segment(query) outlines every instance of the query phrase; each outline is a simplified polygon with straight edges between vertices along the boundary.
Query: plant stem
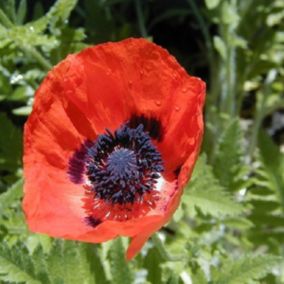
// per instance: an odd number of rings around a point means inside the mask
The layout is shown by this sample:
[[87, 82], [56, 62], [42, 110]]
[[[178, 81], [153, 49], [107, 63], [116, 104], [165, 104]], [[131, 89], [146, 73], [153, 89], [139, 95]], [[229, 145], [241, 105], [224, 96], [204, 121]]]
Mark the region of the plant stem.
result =
[[220, 33], [223, 40], [226, 46], [226, 57], [223, 64], [222, 69], [221, 77], [222, 83], [221, 102], [220, 106], [221, 112], [226, 113], [232, 117], [236, 116], [236, 87], [237, 89], [236, 82], [236, 48], [231, 42], [235, 35], [235, 29], [237, 28], [232, 25], [224, 24], [220, 26]]
[[267, 75], [266, 79], [265, 80], [263, 88], [263, 92], [259, 92], [259, 102], [257, 103], [256, 112], [254, 120], [251, 138], [248, 153], [251, 160], [252, 158], [257, 144], [257, 140], [259, 129], [260, 129], [262, 120], [266, 113], [266, 100], [271, 89], [271, 84], [274, 80], [276, 76], [276, 71], [272, 69]]
[[146, 38], [147, 36], [148, 38], [147, 30], [146, 30], [144, 18], [142, 9], [140, 0], [135, 0], [136, 11], [138, 20], [138, 23], [141, 35]]
[[[205, 42], [205, 46], [207, 50], [206, 54], [208, 59], [210, 76], [210, 95], [207, 99], [210, 101], [209, 105], [216, 105], [217, 103], [219, 91], [219, 87], [217, 75], [217, 63], [214, 57], [214, 53], [211, 38], [211, 36], [208, 29], [208, 26], [205, 21], [195, 1], [196, 0], [186, 0], [189, 5], [198, 23], [202, 33]], [[210, 109], [209, 112], [209, 117], [210, 115]]]
[[36, 60], [46, 71], [49, 71], [52, 67], [52, 65], [38, 52], [35, 48], [31, 47], [20, 46], [21, 49], [26, 53]]
[[208, 51], [208, 56], [210, 61], [212, 58], [212, 45], [209, 32], [204, 20], [194, 0], [187, 0], [187, 1], [193, 12], [200, 27], [202, 33], [205, 40], [206, 47]]

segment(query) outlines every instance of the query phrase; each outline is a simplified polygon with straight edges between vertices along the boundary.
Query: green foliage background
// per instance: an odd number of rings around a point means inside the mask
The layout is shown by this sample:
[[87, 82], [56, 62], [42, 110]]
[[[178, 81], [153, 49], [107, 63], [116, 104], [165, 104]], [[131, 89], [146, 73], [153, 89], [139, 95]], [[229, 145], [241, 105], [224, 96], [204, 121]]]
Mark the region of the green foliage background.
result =
[[[159, 0], [59, 0], [55, 1], [0, 0], [0, 234], [0, 283], [95, 283], [99, 284], [110, 283], [126, 284], [131, 283], [239, 284], [246, 283], [284, 283], [284, 181], [283, 124], [275, 127], [274, 118], [284, 110], [284, 0], [204, 0], [163, 1]], [[27, 231], [20, 204], [22, 196], [22, 129], [33, 103], [33, 95], [47, 71], [69, 53], [76, 52], [89, 45], [112, 40], [116, 41], [131, 36], [146, 37], [167, 48], [191, 74], [199, 76], [207, 81], [208, 91], [205, 113], [206, 131], [202, 152], [195, 168], [192, 179], [184, 194], [181, 205], [170, 223], [166, 226], [145, 246], [140, 255], [130, 262], [124, 262], [124, 252], [128, 241], [123, 238], [99, 245], [93, 245], [71, 241], [55, 240], [46, 236], [33, 234]]]

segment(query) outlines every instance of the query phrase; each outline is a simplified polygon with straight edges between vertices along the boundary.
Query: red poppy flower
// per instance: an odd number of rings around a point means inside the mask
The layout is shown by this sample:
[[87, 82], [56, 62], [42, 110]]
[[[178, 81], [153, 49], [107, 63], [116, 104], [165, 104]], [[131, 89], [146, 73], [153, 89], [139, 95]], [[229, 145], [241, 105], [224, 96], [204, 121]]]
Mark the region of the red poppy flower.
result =
[[47, 234], [51, 236], [96, 243], [106, 241], [119, 236], [127, 236], [133, 238], [126, 254], [130, 260], [141, 248], [150, 236], [167, 222], [177, 207], [184, 188], [189, 178], [199, 150], [203, 132], [203, 123], [202, 110], [205, 93], [205, 84], [198, 78], [190, 76], [166, 50], [144, 39], [128, 39], [120, 42], [103, 44], [88, 48], [76, 54], [70, 55], [50, 71], [36, 93], [33, 110], [25, 126], [24, 145], [24, 174], [25, 178], [23, 207], [30, 230]]

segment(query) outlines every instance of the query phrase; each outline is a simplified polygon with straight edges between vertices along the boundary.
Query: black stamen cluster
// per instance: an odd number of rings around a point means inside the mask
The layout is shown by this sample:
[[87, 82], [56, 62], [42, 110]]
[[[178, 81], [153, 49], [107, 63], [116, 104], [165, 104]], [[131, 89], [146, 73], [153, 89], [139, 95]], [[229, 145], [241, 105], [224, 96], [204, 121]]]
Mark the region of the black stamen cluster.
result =
[[145, 132], [142, 124], [134, 128], [124, 125], [113, 133], [107, 130], [106, 133], [99, 136], [93, 146], [88, 149], [87, 154], [87, 175], [96, 197], [115, 204], [122, 204], [138, 202], [146, 192], [150, 192], [155, 186], [160, 175], [163, 170], [163, 166], [162, 159], [160, 154], [152, 143], [149, 134]]

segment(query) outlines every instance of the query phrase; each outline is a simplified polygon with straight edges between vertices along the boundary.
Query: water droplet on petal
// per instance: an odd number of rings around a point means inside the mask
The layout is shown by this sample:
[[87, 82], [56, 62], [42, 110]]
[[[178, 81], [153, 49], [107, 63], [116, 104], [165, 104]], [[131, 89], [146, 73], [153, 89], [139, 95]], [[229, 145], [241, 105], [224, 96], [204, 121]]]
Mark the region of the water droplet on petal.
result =
[[142, 70], [140, 70], [140, 74], [143, 75], [144, 75], [144, 71]]
[[177, 113], [180, 109], [180, 107], [179, 106], [175, 106], [175, 111], [177, 111]]
[[129, 87], [132, 87], [133, 83], [130, 79], [128, 82]]
[[155, 101], [155, 102], [157, 106], [161, 106], [161, 101]]
[[185, 87], [183, 89], [182, 87], [182, 92], [185, 93], [186, 93], [188, 89]]

